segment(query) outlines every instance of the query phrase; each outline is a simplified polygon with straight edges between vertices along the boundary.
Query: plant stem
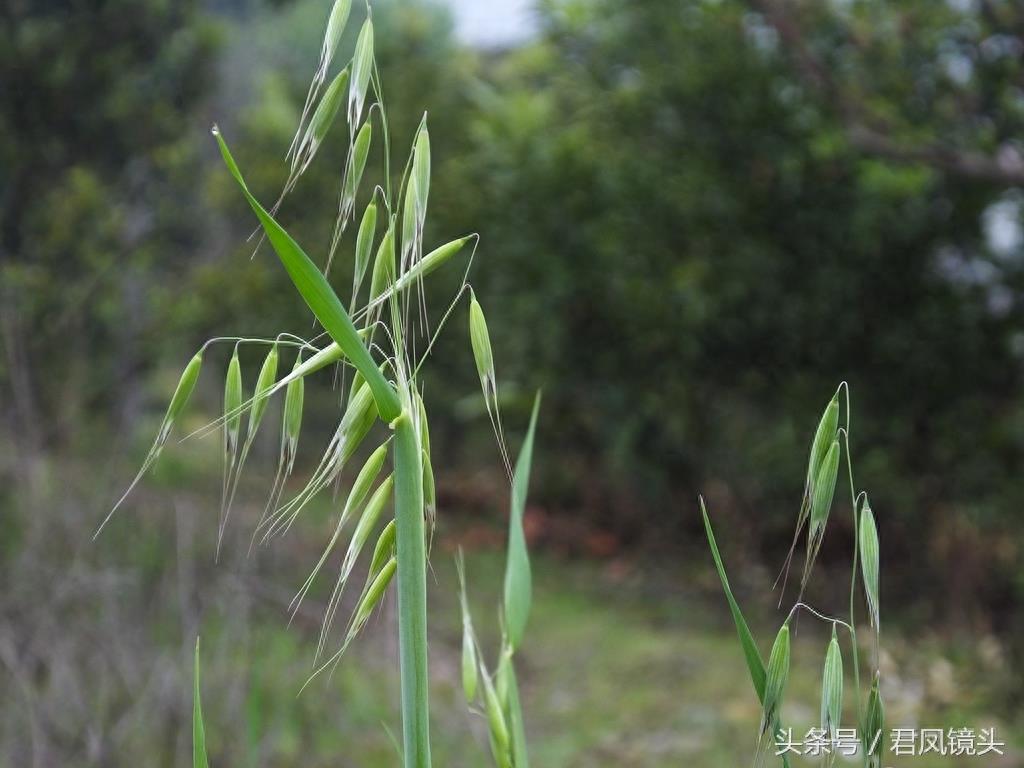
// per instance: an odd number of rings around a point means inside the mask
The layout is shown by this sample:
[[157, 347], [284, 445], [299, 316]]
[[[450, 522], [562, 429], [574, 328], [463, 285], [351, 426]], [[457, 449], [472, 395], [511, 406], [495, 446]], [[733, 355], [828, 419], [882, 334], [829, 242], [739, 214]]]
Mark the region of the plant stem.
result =
[[857, 706], [859, 712], [861, 701], [859, 666], [859, 650], [856, 638], [855, 615], [855, 596], [859, 555], [859, 519], [857, 507], [858, 505], [853, 483], [852, 466], [849, 450], [849, 437], [847, 432], [845, 436], [848, 471], [850, 481], [851, 499], [853, 507], [854, 541], [854, 547], [849, 604], [851, 640], [853, 644], [853, 656], [854, 672], [857, 695]]
[[394, 451], [395, 503], [398, 584], [399, 631], [404, 768], [429, 768], [431, 764], [429, 738], [429, 700], [427, 666], [426, 606], [426, 560], [423, 509], [422, 459], [417, 430], [407, 405], [393, 423], [395, 432]]
[[[850, 614], [850, 630], [856, 694], [856, 711], [861, 717], [861, 692], [859, 662], [859, 648], [857, 640], [855, 621], [855, 597], [859, 551], [859, 526], [858, 501], [853, 477], [849, 438], [850, 423], [851, 419], [849, 391], [847, 386], [846, 391], [846, 430], [843, 429], [852, 506], [854, 549], [852, 564], [849, 608]], [[862, 750], [863, 754], [863, 764], [867, 766], [867, 757], [866, 750]]]

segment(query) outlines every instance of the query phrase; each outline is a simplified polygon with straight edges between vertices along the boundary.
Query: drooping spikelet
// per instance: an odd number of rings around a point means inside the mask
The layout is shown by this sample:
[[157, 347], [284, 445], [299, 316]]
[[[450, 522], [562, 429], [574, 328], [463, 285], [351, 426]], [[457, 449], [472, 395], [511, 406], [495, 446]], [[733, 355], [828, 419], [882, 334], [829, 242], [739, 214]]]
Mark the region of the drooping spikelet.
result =
[[877, 629], [880, 625], [879, 592], [879, 540], [874, 515], [869, 504], [866, 499], [861, 510], [859, 525], [859, 543], [863, 581], [872, 624]]
[[834, 742], [837, 732], [841, 725], [841, 720], [843, 697], [843, 667], [842, 656], [836, 633], [835, 626], [833, 626], [832, 636], [827, 649], [823, 670], [822, 693], [820, 713], [821, 728], [829, 739]]
[[93, 540], [98, 536], [117, 510], [141, 479], [157, 460], [170, 434], [174, 424], [186, 405], [194, 389], [201, 370], [203, 356], [201, 350], [191, 358], [180, 377], [155, 438], [138, 472], [122, 495], [110, 510], [93, 535]]

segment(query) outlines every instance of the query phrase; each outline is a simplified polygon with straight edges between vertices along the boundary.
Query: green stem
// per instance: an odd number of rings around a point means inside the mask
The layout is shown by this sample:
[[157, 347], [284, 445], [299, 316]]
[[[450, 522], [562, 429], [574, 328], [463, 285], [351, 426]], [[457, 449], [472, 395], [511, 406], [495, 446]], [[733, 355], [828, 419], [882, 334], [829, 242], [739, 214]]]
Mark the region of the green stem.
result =
[[429, 701], [427, 663], [426, 608], [426, 560], [423, 509], [422, 460], [417, 431], [407, 406], [393, 423], [395, 432], [394, 455], [395, 502], [398, 585], [399, 631], [404, 764], [405, 768], [429, 768], [431, 764], [429, 738]]
[[[846, 392], [846, 411], [847, 419], [846, 428], [843, 432], [846, 451], [849, 484], [851, 496], [853, 523], [854, 550], [852, 562], [849, 609], [850, 615], [849, 627], [851, 639], [856, 695], [856, 710], [860, 718], [862, 700], [859, 665], [859, 649], [856, 632], [855, 617], [855, 598], [859, 552], [859, 521], [857, 497], [852, 469], [852, 461], [849, 442], [850, 417], [850, 408], [849, 391], [847, 387]], [[867, 766], [867, 755], [863, 754], [863, 764]]]

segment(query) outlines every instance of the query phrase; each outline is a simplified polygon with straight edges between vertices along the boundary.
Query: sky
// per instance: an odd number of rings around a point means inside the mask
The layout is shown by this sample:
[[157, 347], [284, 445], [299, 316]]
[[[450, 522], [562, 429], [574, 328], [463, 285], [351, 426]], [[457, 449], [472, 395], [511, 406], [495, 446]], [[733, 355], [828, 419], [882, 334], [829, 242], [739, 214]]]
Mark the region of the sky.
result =
[[467, 43], [484, 47], [501, 46], [516, 43], [530, 36], [534, 29], [533, 8], [534, 0], [444, 0], [451, 8], [455, 17], [459, 37]]

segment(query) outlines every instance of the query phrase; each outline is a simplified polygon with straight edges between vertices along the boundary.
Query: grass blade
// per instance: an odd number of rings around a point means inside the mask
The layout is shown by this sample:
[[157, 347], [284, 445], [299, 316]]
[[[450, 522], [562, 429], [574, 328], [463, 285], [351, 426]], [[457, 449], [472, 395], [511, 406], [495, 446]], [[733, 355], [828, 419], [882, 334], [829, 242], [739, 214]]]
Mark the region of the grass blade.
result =
[[763, 661], [746, 621], [732, 592], [712, 529], [703, 498], [701, 496], [700, 503], [705, 528], [712, 554], [735, 625], [755, 691], [762, 702], [764, 697], [766, 673]]
[[509, 717], [509, 726], [511, 733], [511, 746], [515, 768], [529, 768], [529, 761], [525, 728], [514, 665], [509, 664], [507, 702], [507, 706]]
[[479, 678], [478, 667], [478, 657], [475, 636], [473, 631], [472, 620], [468, 602], [465, 573], [464, 556], [461, 546], [457, 552], [455, 561], [459, 587], [459, 593], [463, 632], [461, 670], [463, 691], [467, 705], [471, 706], [476, 699]]
[[[766, 672], [762, 658], [739, 606], [733, 595], [717, 545], [703, 498], [699, 498], [706, 533], [711, 551], [734, 622], [755, 691], [763, 706], [765, 692]], [[788, 756], [782, 755], [783, 765], [789, 768]]]
[[194, 655], [194, 675], [193, 728], [193, 768], [209, 768], [205, 739], [205, 732], [202, 715], [200, 694], [199, 639], [197, 636]]
[[523, 637], [530, 609], [532, 596], [531, 572], [523, 525], [523, 518], [530, 477], [535, 429], [541, 399], [539, 392], [535, 399], [528, 431], [518, 458], [513, 479], [507, 560], [504, 587], [504, 598], [505, 616], [510, 645], [514, 649], [518, 647]]
[[274, 249], [297, 289], [320, 323], [369, 384], [382, 419], [389, 423], [401, 413], [401, 405], [397, 395], [374, 363], [342, 303], [324, 276], [298, 244], [261, 205], [251, 193], [219, 130], [215, 126], [213, 132], [225, 163], [254, 211]]

